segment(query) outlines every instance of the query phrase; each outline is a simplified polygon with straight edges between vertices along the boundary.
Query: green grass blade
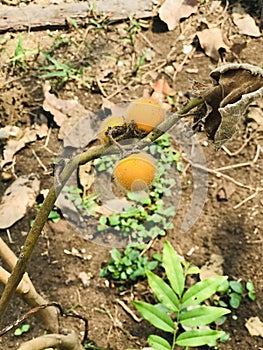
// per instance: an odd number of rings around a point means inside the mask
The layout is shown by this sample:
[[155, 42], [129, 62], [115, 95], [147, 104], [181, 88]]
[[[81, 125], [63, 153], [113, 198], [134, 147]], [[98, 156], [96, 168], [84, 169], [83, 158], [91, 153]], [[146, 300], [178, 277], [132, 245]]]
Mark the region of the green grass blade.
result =
[[170, 310], [175, 313], [178, 312], [179, 306], [179, 301], [176, 295], [173, 291], [171, 287], [161, 279], [161, 278], [150, 271], [147, 271], [146, 275], [147, 275], [149, 285], [158, 300]]
[[167, 277], [174, 291], [180, 296], [182, 295], [184, 289], [185, 283], [185, 278], [180, 260], [177, 254], [171, 245], [167, 240], [164, 244], [163, 255], [163, 262]]
[[172, 319], [163, 311], [150, 304], [143, 302], [133, 301], [132, 303], [145, 319], [150, 323], [157, 328], [167, 332], [174, 332], [174, 324]]
[[187, 290], [183, 296], [182, 301], [182, 306], [198, 305], [199, 304], [205, 300], [209, 298], [214, 294], [216, 293], [217, 289], [228, 277], [226, 276], [217, 276], [219, 277], [205, 279], [205, 280], [198, 282]]

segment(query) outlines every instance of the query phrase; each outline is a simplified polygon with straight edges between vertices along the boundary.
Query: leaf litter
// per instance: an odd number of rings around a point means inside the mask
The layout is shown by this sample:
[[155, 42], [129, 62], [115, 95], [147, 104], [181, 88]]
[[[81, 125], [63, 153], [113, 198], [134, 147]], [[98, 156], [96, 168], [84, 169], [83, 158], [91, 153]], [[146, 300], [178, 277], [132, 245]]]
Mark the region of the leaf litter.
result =
[[236, 25], [238, 29], [240, 34], [247, 35], [253, 37], [260, 37], [261, 35], [259, 28], [256, 24], [254, 19], [247, 13], [245, 11], [241, 6], [242, 5], [238, 4], [233, 8], [232, 12], [232, 16], [234, 24]]
[[173, 30], [178, 26], [181, 19], [183, 18], [187, 18], [192, 14], [197, 12], [197, 0], [165, 0], [161, 7], [160, 6], [159, 13], [160, 19], [166, 23], [168, 27], [169, 30]]
[[2, 197], [0, 204], [0, 229], [6, 229], [12, 226], [16, 222], [24, 217], [28, 208], [33, 206], [36, 200], [36, 196], [39, 192], [40, 186], [40, 182], [36, 175], [32, 174], [26, 176], [22, 176], [16, 179], [7, 189]]

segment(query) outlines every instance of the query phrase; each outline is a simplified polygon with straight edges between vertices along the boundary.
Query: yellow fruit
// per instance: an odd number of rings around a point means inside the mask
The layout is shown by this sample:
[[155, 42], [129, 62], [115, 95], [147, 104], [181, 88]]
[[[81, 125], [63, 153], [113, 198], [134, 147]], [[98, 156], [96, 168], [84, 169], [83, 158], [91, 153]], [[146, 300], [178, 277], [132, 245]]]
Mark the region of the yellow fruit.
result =
[[126, 120], [128, 123], [133, 120], [138, 128], [141, 130], [148, 132], [152, 131], [155, 127], [159, 125], [165, 118], [165, 113], [159, 102], [152, 98], [141, 98], [136, 101], [132, 102], [127, 109], [126, 114]]
[[120, 160], [115, 166], [113, 172], [113, 176], [117, 184], [122, 188], [128, 191], [141, 191], [146, 189], [150, 186], [154, 179], [156, 172], [156, 168], [154, 160], [151, 156], [143, 152], [132, 154]]
[[109, 138], [106, 134], [107, 131], [109, 127], [114, 128], [112, 127], [121, 126], [125, 124], [124, 116], [110, 116], [102, 122], [100, 130], [100, 134], [105, 144], [109, 142]]

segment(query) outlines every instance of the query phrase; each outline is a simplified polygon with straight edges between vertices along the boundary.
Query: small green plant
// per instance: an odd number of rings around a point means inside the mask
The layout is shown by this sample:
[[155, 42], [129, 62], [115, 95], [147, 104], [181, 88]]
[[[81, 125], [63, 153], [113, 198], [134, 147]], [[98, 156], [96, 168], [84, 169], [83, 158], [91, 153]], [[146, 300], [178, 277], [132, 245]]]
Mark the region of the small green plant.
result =
[[[48, 216], [48, 220], [50, 220], [54, 223], [56, 223], [60, 221], [61, 217], [60, 213], [57, 210], [53, 209], [55, 210], [51, 210]], [[31, 220], [30, 223], [30, 227], [32, 227], [34, 223], [35, 220]], [[40, 205], [39, 203], [37, 207], [39, 211], [40, 207], [41, 209], [42, 204], [41, 202]]]
[[50, 79], [53, 78], [57, 79], [58, 85], [62, 85], [69, 81], [75, 81], [80, 83], [84, 86], [88, 88], [90, 88], [90, 81], [84, 79], [84, 71], [89, 69], [90, 68], [81, 67], [77, 69], [66, 63], [59, 62], [59, 61], [47, 53], [42, 51], [41, 52], [41, 53], [46, 59], [51, 64], [46, 66], [41, 67], [42, 72], [43, 71], [47, 71], [49, 72], [44, 74], [43, 73], [42, 78], [46, 79]]
[[100, 277], [109, 277], [117, 281], [125, 283], [132, 281], [136, 281], [139, 277], [144, 277], [146, 272], [152, 270], [156, 268], [160, 262], [160, 258], [158, 254], [153, 255], [153, 259], [156, 261], [149, 261], [147, 256], [143, 256], [142, 251], [147, 247], [143, 244], [129, 244], [122, 253], [118, 249], [114, 248], [111, 251], [111, 259], [107, 263], [107, 264], [100, 272]]
[[225, 307], [229, 305], [231, 307], [236, 310], [240, 305], [242, 298], [246, 297], [247, 296], [253, 302], [256, 298], [256, 294], [254, 286], [251, 280], [247, 281], [245, 285], [245, 287], [243, 287], [242, 283], [238, 281], [230, 280], [232, 281], [225, 281], [220, 287], [218, 291], [220, 294], [220, 298], [216, 303], [221, 306]]
[[93, 210], [97, 205], [96, 201], [97, 195], [95, 194], [91, 194], [87, 196], [83, 196], [83, 192], [81, 188], [76, 188], [73, 186], [65, 186], [63, 189], [62, 193], [66, 196], [66, 198], [73, 202], [75, 206], [83, 215], [88, 216], [95, 215], [95, 211]]
[[127, 33], [128, 35], [128, 37], [123, 39], [124, 42], [129, 42], [127, 43], [133, 44], [136, 36], [142, 29], [144, 27], [147, 25], [143, 20], [137, 20], [134, 18], [130, 17], [129, 19], [129, 23], [127, 25], [124, 29]]
[[19, 327], [15, 329], [14, 335], [16, 336], [20, 336], [24, 333], [25, 333], [29, 332], [30, 328], [30, 325], [28, 324], [24, 324]]
[[219, 318], [231, 312], [229, 309], [215, 306], [210, 306], [204, 303], [215, 294], [220, 286], [227, 280], [227, 276], [220, 276], [213, 278], [209, 278], [196, 283], [190, 287], [186, 289], [186, 275], [199, 273], [199, 269], [181, 260], [169, 242], [164, 242], [163, 257], [163, 264], [169, 284], [155, 274], [150, 271], [146, 272], [150, 288], [160, 303], [155, 305], [139, 301], [133, 301], [133, 304], [143, 317], [155, 327], [171, 334], [172, 338], [171, 343], [162, 337], [155, 335], [150, 335], [147, 340], [150, 346], [156, 350], [174, 350], [176, 345], [188, 348], [206, 345], [215, 347], [217, 340], [226, 338], [226, 332], [213, 329], [208, 326]]
[[13, 57], [10, 58], [10, 61], [14, 67], [18, 66], [24, 70], [26, 70], [25, 61], [28, 56], [36, 55], [39, 54], [39, 49], [35, 50], [27, 50], [23, 48], [23, 37], [24, 36], [20, 35], [17, 42], [17, 45], [16, 45]]

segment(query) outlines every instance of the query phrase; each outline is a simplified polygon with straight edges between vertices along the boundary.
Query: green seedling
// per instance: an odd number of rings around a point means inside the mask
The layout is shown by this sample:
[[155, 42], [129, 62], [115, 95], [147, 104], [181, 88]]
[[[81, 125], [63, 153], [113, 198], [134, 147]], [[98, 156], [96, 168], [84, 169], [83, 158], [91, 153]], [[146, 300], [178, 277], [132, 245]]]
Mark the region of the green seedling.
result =
[[127, 33], [128, 34], [128, 38], [124, 38], [123, 41], [128, 43], [133, 44], [136, 36], [142, 29], [146, 25], [144, 21], [142, 20], [137, 20], [134, 18], [130, 17], [129, 19], [129, 23], [128, 24], [124, 29]]
[[27, 50], [23, 48], [23, 37], [24, 36], [20, 35], [17, 42], [17, 45], [16, 45], [13, 57], [10, 58], [10, 62], [12, 63], [13, 67], [19, 67], [23, 69], [24, 70], [26, 70], [25, 61], [28, 56], [36, 55], [40, 52], [39, 48], [36, 50]]
[[253, 284], [250, 280], [246, 282], [245, 287], [243, 287], [242, 283], [238, 281], [230, 280], [232, 281], [225, 281], [220, 287], [218, 291], [220, 294], [220, 299], [217, 301], [218, 305], [223, 306], [228, 306], [228, 305], [234, 309], [240, 308], [239, 307], [241, 302], [244, 297], [248, 297], [253, 302], [256, 298], [256, 294], [255, 289]]
[[100, 274], [101, 277], [109, 277], [116, 281], [124, 283], [133, 282], [137, 281], [141, 277], [145, 277], [145, 272], [155, 269], [159, 265], [160, 261], [160, 257], [157, 255], [152, 255], [155, 260], [149, 261], [147, 256], [143, 256], [142, 251], [147, 247], [143, 244], [131, 244], [126, 247], [124, 251], [122, 252], [115, 248], [111, 249], [111, 258], [103, 269], [101, 269]]
[[135, 75], [136, 76], [141, 67], [144, 63], [146, 58], [146, 52], [144, 52], [139, 58], [137, 61], [137, 62], [133, 70], [133, 75]]
[[81, 189], [73, 187], [74, 186], [65, 186], [62, 192], [65, 196], [68, 199], [73, 202], [74, 205], [83, 215], [88, 216], [95, 215], [94, 207], [98, 206], [95, 200], [96, 200], [97, 196], [96, 194], [92, 194], [87, 196], [83, 196], [83, 192]]
[[[60, 213], [56, 210], [51, 210], [48, 217], [48, 220], [51, 220], [52, 222], [57, 223], [60, 221], [61, 217]], [[30, 223], [30, 227], [34, 226], [33, 225], [35, 220], [31, 220]], [[37, 209], [39, 210], [41, 208], [42, 204], [41, 202], [39, 205], [38, 203]]]
[[41, 67], [42, 72], [43, 71], [48, 71], [48, 73], [44, 73], [41, 78], [48, 79], [54, 79], [54, 77], [57, 81], [57, 84], [61, 86], [65, 84], [66, 82], [71, 81], [75, 81], [88, 88], [91, 88], [90, 81], [86, 79], [85, 81], [84, 76], [84, 71], [90, 68], [81, 67], [77, 69], [66, 63], [63, 63], [59, 61], [47, 53], [42, 51], [41, 52], [41, 53], [46, 59], [51, 64], [46, 66]]
[[231, 312], [229, 309], [215, 306], [209, 306], [208, 301], [217, 291], [220, 285], [227, 280], [227, 276], [219, 276], [214, 278], [210, 278], [196, 283], [187, 289], [186, 284], [186, 276], [189, 274], [198, 273], [199, 269], [191, 266], [182, 262], [170, 243], [166, 241], [164, 245], [163, 254], [163, 264], [169, 284], [161, 278], [149, 270], [146, 273], [149, 285], [152, 291], [160, 304], [153, 305], [149, 303], [138, 301], [133, 301], [133, 304], [143, 317], [155, 327], [163, 331], [171, 334], [173, 339], [170, 343], [164, 338], [158, 335], [150, 335], [147, 340], [150, 346], [156, 350], [174, 350], [176, 346], [185, 347], [185, 349], [207, 345], [211, 347], [215, 347], [218, 339], [226, 340], [226, 333], [222, 331], [216, 330], [207, 326], [214, 322], [219, 318]]
[[29, 332], [30, 328], [30, 325], [28, 324], [24, 324], [22, 325], [21, 326], [21, 327], [15, 329], [14, 335], [16, 336], [20, 336], [24, 333], [25, 333]]

